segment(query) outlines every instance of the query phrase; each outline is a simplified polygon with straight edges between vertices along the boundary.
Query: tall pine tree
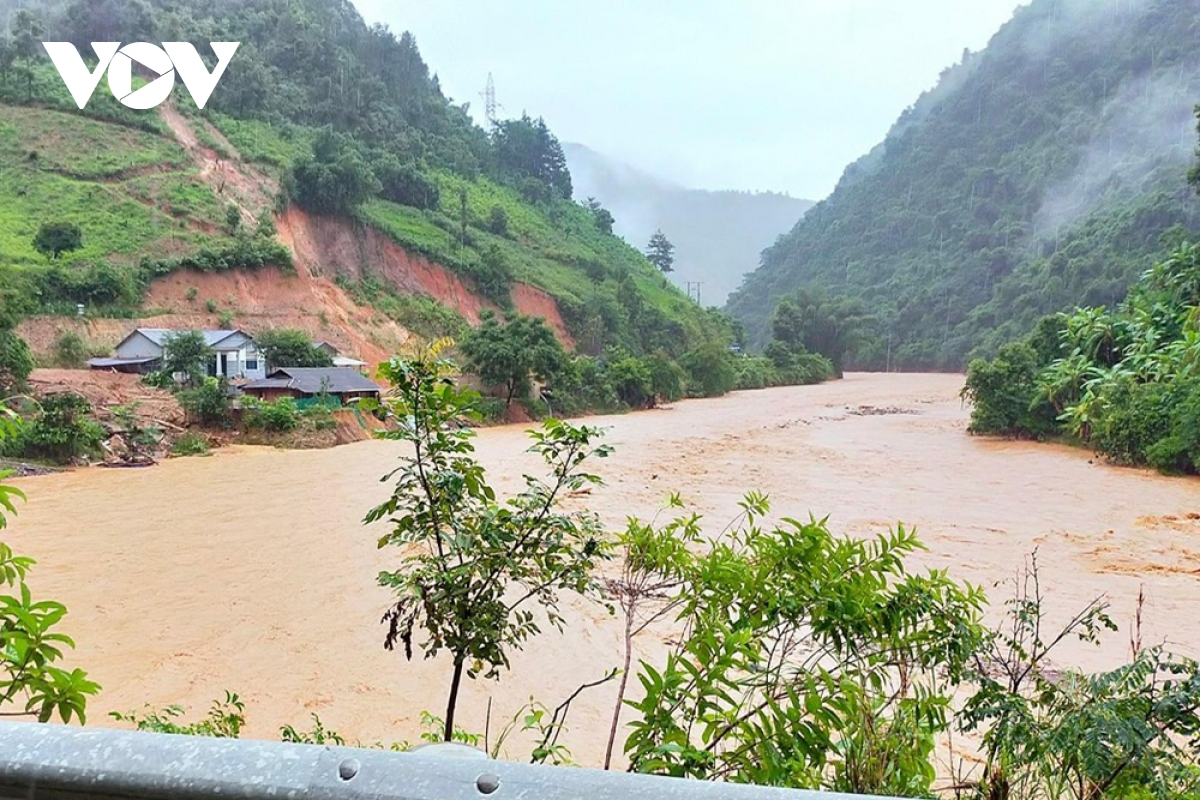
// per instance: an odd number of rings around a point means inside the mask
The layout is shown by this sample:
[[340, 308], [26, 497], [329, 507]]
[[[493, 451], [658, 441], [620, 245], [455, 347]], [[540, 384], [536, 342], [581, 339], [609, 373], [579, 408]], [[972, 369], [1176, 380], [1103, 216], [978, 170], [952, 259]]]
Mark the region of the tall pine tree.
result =
[[674, 246], [667, 238], [660, 228], [651, 238], [647, 247], [646, 258], [658, 268], [661, 272], [666, 273], [672, 272], [675, 260], [674, 255]]

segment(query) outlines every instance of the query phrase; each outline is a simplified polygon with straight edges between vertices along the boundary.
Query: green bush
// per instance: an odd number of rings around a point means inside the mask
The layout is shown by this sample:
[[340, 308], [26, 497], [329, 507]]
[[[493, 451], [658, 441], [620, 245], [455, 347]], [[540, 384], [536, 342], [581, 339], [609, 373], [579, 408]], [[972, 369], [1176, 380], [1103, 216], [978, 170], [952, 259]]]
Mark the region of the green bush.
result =
[[610, 383], [620, 401], [631, 408], [643, 408], [653, 404], [654, 395], [651, 371], [646, 363], [638, 358], [626, 355], [625, 357], [612, 361], [607, 368]]
[[13, 331], [0, 328], [0, 399], [24, 391], [27, 379], [34, 369], [35, 363], [32, 354], [24, 340]]
[[77, 332], [68, 330], [62, 332], [56, 340], [54, 347], [54, 360], [58, 366], [66, 368], [81, 368], [85, 366], [90, 354], [90, 350], [86, 342]]
[[203, 456], [211, 453], [207, 438], [200, 434], [192, 432], [187, 432], [174, 441], [171, 451], [173, 455], [184, 457], [189, 456]]
[[1103, 391], [1103, 412], [1099, 414], [1091, 430], [1091, 445], [1100, 453], [1119, 464], [1140, 465], [1147, 463], [1147, 451], [1169, 435], [1171, 427], [1171, 396], [1167, 387], [1158, 383], [1138, 383], [1129, 377], [1109, 384]]
[[230, 401], [227, 382], [210, 377], [204, 380], [197, 388], [181, 391], [177, 395], [178, 400], [192, 422], [207, 426], [227, 427], [231, 424]]
[[1027, 343], [1011, 343], [1001, 348], [994, 360], [975, 359], [970, 364], [962, 397], [973, 404], [969, 432], [977, 434], [998, 434], [1021, 437], [1040, 437], [1054, 431], [1054, 414], [1040, 404], [1037, 381], [1040, 369], [1036, 353]]
[[98, 453], [104, 434], [103, 430], [90, 416], [93, 410], [89, 401], [80, 395], [68, 392], [45, 396], [39, 402], [40, 407], [32, 421], [22, 426], [17, 435], [9, 444], [9, 454], [17, 457], [47, 460], [56, 463], [65, 464], [81, 457], [92, 456]]
[[681, 360], [681, 365], [688, 374], [690, 388], [693, 394], [706, 397], [722, 396], [735, 388], [737, 384], [737, 374], [732, 354], [723, 345], [712, 343], [687, 352]]
[[657, 397], [666, 402], [674, 402], [686, 396], [687, 386], [687, 375], [685, 371], [679, 364], [664, 353], [659, 352], [645, 358], [650, 374], [652, 390]]
[[279, 433], [293, 431], [300, 425], [301, 414], [294, 399], [285, 397], [272, 402], [260, 402], [249, 404], [244, 400], [243, 405], [245, 412], [244, 423], [247, 429]]

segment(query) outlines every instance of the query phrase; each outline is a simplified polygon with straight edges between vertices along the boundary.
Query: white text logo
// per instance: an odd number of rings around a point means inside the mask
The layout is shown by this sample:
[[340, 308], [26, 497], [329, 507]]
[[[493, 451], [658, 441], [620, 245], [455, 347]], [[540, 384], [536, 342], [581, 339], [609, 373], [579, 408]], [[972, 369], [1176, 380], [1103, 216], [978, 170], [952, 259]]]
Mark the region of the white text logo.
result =
[[[209, 43], [217, 57], [217, 66], [210, 73], [192, 44], [183, 42], [164, 42], [161, 47], [145, 42], [130, 43], [122, 47], [120, 42], [93, 42], [92, 47], [98, 59], [95, 71], [90, 71], [74, 45], [67, 42], [43, 42], [44, 46], [79, 108], [83, 109], [93, 94], [103, 74], [107, 71], [110, 91], [124, 106], [141, 110], [153, 108], [165, 101], [172, 91], [177, 73], [199, 108], [203, 109], [240, 44], [236, 42], [215, 42]], [[135, 91], [132, 85], [133, 65], [134, 61], [159, 76]]]

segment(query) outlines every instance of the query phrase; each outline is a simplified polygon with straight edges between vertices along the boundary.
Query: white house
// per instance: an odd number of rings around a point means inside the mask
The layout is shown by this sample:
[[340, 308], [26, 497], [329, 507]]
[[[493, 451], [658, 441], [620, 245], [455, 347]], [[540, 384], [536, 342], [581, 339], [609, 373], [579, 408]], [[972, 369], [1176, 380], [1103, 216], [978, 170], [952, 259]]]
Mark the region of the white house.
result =
[[[202, 330], [206, 343], [214, 352], [213, 362], [208, 365], [208, 373], [214, 377], [261, 379], [266, 377], [266, 365], [249, 334], [240, 330]], [[149, 372], [160, 368], [166, 342], [181, 331], [165, 329], [137, 328], [116, 346], [113, 358], [95, 359], [88, 363], [95, 369], [110, 369], [129, 372]]]

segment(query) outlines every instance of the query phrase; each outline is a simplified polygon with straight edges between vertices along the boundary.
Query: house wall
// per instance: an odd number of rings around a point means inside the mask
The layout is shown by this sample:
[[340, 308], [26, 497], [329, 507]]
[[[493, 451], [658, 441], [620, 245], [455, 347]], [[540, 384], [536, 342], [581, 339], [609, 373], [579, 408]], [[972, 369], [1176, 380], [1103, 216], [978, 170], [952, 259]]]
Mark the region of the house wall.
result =
[[117, 358], [157, 358], [162, 356], [164, 350], [140, 332], [135, 332], [117, 346], [114, 353]]
[[[244, 378], [254, 380], [266, 377], [266, 367], [265, 362], [261, 355], [252, 344], [248, 343], [240, 346], [235, 349], [228, 349], [223, 342], [214, 357], [213, 373], [218, 377], [237, 378]], [[221, 355], [226, 355], [227, 370], [223, 371], [221, 367]]]
[[284, 388], [265, 388], [263, 389], [256, 389], [248, 391], [247, 394], [258, 398], [264, 401], [273, 402], [281, 398], [287, 397], [298, 399], [304, 395], [295, 390]]

